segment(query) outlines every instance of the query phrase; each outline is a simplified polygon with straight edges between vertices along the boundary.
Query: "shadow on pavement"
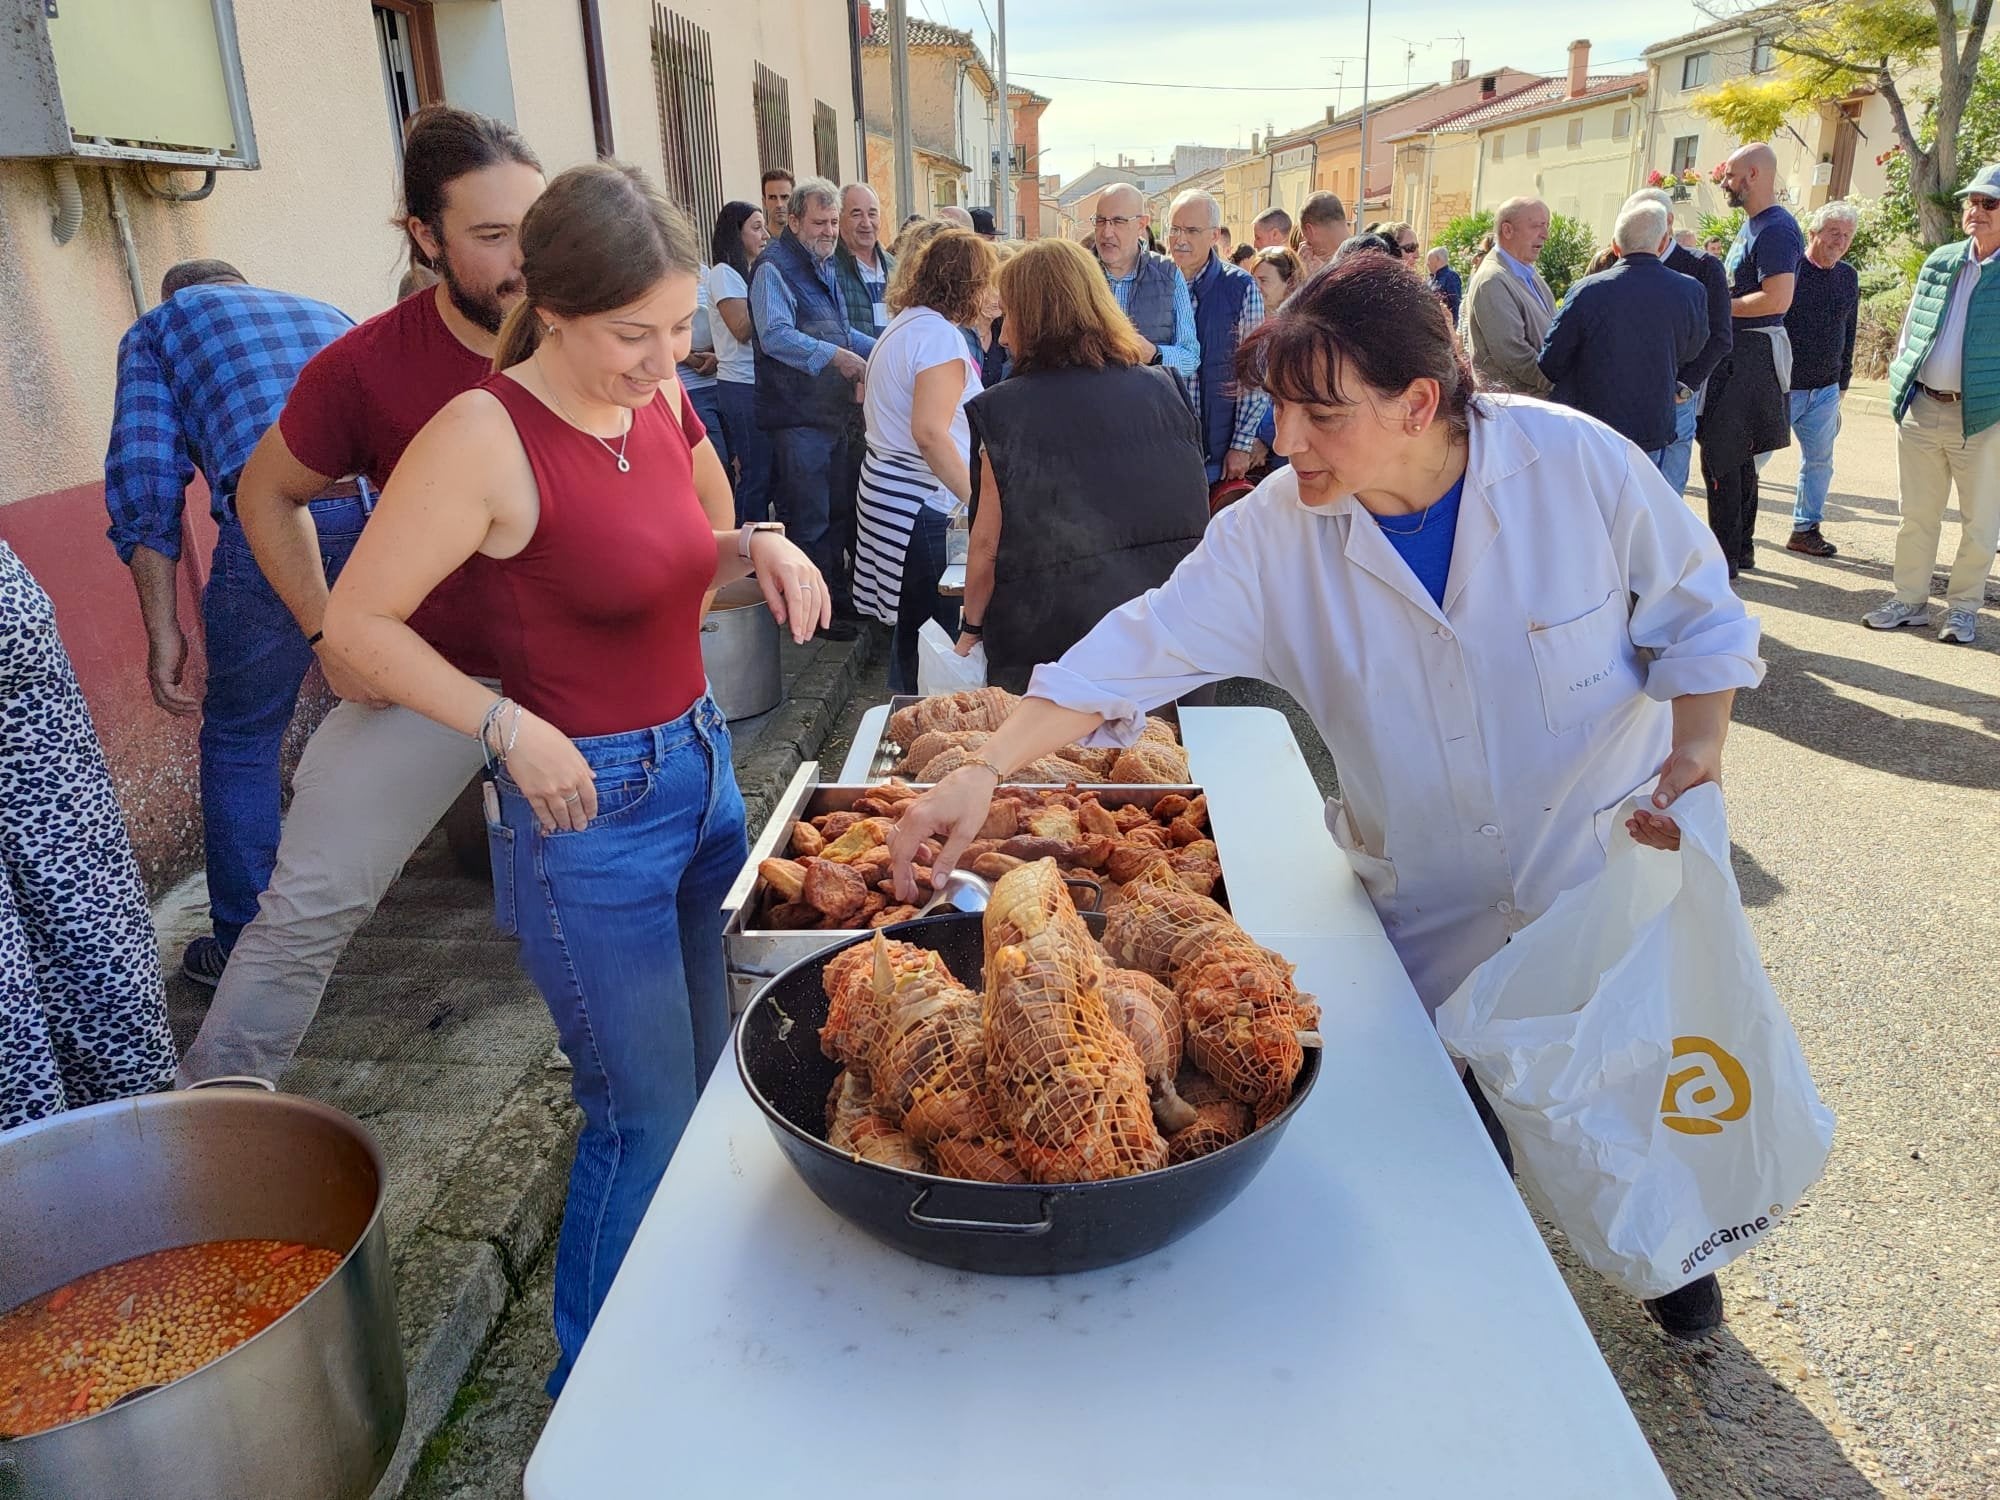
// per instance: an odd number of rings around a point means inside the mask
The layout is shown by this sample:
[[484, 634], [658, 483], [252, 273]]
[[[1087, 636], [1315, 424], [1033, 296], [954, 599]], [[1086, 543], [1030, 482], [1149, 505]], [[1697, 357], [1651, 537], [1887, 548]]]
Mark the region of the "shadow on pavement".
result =
[[1742, 905], [1746, 907], [1762, 907], [1770, 904], [1788, 891], [1788, 887], [1767, 869], [1748, 851], [1739, 844], [1731, 842], [1732, 868], [1738, 882]]
[[[1769, 669], [1762, 687], [1737, 699], [1735, 719], [1833, 758], [1901, 777], [1980, 789], [2000, 788], [2000, 700], [1971, 688], [1887, 666], [1866, 657], [1886, 638], [1859, 625], [1859, 615], [1881, 597], [1876, 592], [1844, 588], [1830, 582], [1746, 575], [1736, 582], [1744, 602], [1852, 624], [1854, 655], [1808, 650], [1788, 644], [1767, 614], [1761, 650]], [[1864, 700], [1863, 695], [1896, 700], [1921, 710], [1975, 721], [1978, 726], [1893, 711]], [[1942, 652], [1995, 654], [1990, 642], [1966, 648], [1925, 641], [1926, 647]]]
[[1638, 1302], [1582, 1264], [1561, 1232], [1536, 1216], [1566, 1282], [1676, 1494], [1745, 1500], [1872, 1500], [1906, 1493], [1882, 1472], [1867, 1449], [1841, 1441], [1852, 1436], [1824, 1382], [1800, 1357], [1793, 1331], [1773, 1303], [1748, 1291], [1751, 1280], [1734, 1267], [1721, 1273], [1728, 1319], [1723, 1328], [1692, 1343], [1674, 1340], [1652, 1325]]

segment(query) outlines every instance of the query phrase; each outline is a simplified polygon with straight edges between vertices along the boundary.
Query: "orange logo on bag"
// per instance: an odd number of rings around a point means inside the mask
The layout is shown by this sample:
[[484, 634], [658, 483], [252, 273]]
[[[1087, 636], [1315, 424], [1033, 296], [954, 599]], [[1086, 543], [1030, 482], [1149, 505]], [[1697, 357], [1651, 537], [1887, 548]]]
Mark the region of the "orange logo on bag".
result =
[[1673, 1055], [1676, 1063], [1667, 1076], [1661, 1104], [1662, 1122], [1670, 1128], [1689, 1135], [1710, 1135], [1722, 1132], [1724, 1123], [1744, 1118], [1751, 1105], [1751, 1089], [1747, 1073], [1739, 1061], [1712, 1040], [1697, 1036], [1676, 1037]]

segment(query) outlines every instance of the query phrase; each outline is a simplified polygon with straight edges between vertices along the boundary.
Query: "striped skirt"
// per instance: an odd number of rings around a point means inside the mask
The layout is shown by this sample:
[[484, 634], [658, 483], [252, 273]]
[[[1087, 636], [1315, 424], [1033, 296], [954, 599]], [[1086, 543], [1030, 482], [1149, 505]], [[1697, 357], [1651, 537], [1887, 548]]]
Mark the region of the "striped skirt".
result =
[[920, 459], [876, 450], [871, 444], [862, 464], [856, 508], [857, 532], [852, 598], [857, 612], [892, 626], [897, 622], [905, 561], [918, 511], [937, 498], [949, 503], [951, 497]]

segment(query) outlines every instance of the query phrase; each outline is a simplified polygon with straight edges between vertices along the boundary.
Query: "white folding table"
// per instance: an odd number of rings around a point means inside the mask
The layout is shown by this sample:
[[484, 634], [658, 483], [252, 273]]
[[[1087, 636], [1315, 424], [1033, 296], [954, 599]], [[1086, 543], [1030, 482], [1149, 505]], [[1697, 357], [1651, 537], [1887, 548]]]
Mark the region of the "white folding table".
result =
[[1473, 1110], [1360, 886], [1323, 827], [1320, 798], [1283, 716], [1266, 709], [1187, 709], [1181, 721], [1196, 780], [1206, 786], [1233, 912], [1258, 941], [1285, 954], [1322, 1007], [1323, 1073], [1260, 1177], [1206, 1225], [1150, 1256], [1097, 1272], [1029, 1279], [957, 1273], [889, 1250], [823, 1207], [787, 1165], [728, 1057], [719, 1065], [525, 1473], [528, 1500], [619, 1500], [664, 1496], [1157, 1500], [1162, 1496], [1643, 1500], [1672, 1493]]

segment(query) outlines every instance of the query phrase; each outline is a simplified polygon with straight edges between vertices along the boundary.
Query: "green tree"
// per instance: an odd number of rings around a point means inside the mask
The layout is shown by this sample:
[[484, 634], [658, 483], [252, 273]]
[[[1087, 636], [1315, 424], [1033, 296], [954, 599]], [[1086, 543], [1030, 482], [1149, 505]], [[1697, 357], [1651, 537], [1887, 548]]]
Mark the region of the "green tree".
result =
[[[1980, 128], [1972, 103], [1994, 0], [1830, 0], [1767, 16], [1763, 7], [1735, 0], [1737, 14], [1756, 10], [1783, 62], [1773, 73], [1731, 79], [1702, 98], [1694, 108], [1745, 139], [1770, 139], [1789, 116], [1867, 86], [1880, 94], [1889, 107], [1897, 146], [1907, 160], [1909, 186], [1923, 242], [1936, 245], [1956, 233], [1956, 206], [1951, 196], [1961, 179], [1961, 164], [1976, 165], [1981, 159], [1967, 151], [1963, 127]], [[1900, 78], [1912, 69], [1936, 69], [1937, 85], [1906, 98]]]
[[1591, 230], [1579, 220], [1557, 213], [1552, 215], [1549, 235], [1537, 260], [1537, 265], [1556, 298], [1562, 298], [1572, 283], [1580, 278], [1599, 247]]
[[1477, 213], [1459, 216], [1449, 221], [1437, 243], [1446, 250], [1453, 266], [1465, 277], [1469, 278], [1472, 270], [1472, 258], [1483, 238], [1493, 230], [1493, 214], [1491, 210], [1483, 210]]

